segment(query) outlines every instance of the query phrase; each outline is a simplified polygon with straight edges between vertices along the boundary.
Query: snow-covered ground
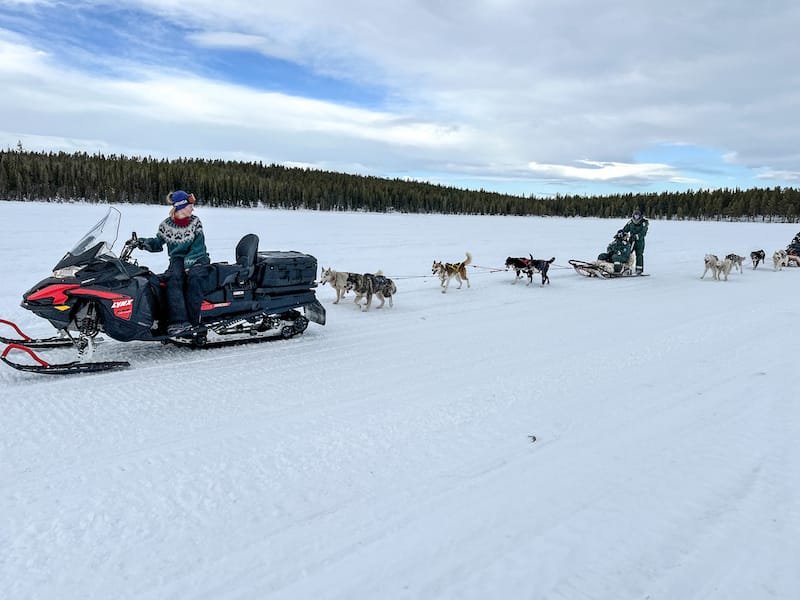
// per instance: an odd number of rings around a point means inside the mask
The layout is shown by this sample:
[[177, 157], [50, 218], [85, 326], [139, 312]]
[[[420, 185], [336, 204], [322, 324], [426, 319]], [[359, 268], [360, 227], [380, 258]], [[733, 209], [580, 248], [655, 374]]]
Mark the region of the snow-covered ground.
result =
[[[497, 599], [792, 599], [800, 597], [800, 414], [797, 357], [799, 268], [774, 272], [771, 263], [731, 274], [728, 283], [701, 279], [704, 255], [786, 247], [798, 225], [652, 221], [647, 241], [647, 278], [606, 281], [584, 278], [565, 267], [569, 258], [594, 259], [625, 220], [353, 214], [200, 208], [213, 260], [230, 260], [240, 235], [255, 231], [263, 249], [298, 250], [314, 254], [321, 265], [349, 271], [383, 271], [399, 285], [394, 307], [360, 313], [350, 299], [335, 306], [330, 286], [317, 289], [329, 322], [288, 341], [198, 352], [146, 343], [105, 343], [95, 358], [129, 360], [133, 368], [122, 372], [61, 378], [0, 369], [0, 597], [11, 599]], [[104, 206], [2, 203], [0, 211], [0, 317], [14, 320], [32, 335], [50, 335], [51, 329], [18, 306], [23, 294], [106, 212]], [[471, 287], [442, 294], [429, 272], [432, 259], [460, 261], [468, 249], [478, 267], [501, 267], [507, 255], [556, 256], [550, 287], [512, 285], [513, 274], [472, 267]], [[152, 236], [167, 207], [124, 206], [119, 246], [131, 230]], [[166, 255], [141, 254], [140, 261], [157, 270], [166, 267]]]

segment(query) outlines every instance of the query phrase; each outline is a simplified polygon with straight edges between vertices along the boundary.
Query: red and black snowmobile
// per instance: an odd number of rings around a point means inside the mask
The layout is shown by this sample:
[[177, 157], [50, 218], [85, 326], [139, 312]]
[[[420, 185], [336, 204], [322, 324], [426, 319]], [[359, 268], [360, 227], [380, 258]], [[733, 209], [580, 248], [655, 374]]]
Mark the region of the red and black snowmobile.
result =
[[[92, 358], [98, 334], [102, 332], [116, 341], [157, 341], [193, 347], [213, 347], [272, 339], [289, 338], [305, 331], [310, 321], [325, 325], [325, 310], [315, 297], [317, 262], [314, 257], [300, 252], [258, 251], [258, 236], [246, 234], [236, 247], [236, 263], [212, 263], [212, 282], [217, 286], [206, 294], [201, 307], [202, 323], [178, 336], [166, 334], [166, 299], [162, 278], [130, 257], [136, 246], [136, 233], [126, 242], [118, 258], [112, 251], [118, 232], [121, 213], [112, 207], [101, 221], [86, 234], [53, 268], [53, 274], [38, 283], [25, 293], [21, 305], [51, 323], [59, 332], [57, 336], [36, 339], [26, 336], [14, 322], [0, 320], [0, 324], [15, 329], [17, 338], [0, 337], [7, 346], [0, 356], [5, 363], [18, 370], [54, 374], [65, 374], [103, 371], [128, 367], [129, 363], [122, 361], [94, 362]], [[71, 347], [78, 352], [78, 361], [52, 365], [38, 355], [35, 349]], [[29, 354], [25, 363], [12, 361], [8, 356], [13, 352]]]

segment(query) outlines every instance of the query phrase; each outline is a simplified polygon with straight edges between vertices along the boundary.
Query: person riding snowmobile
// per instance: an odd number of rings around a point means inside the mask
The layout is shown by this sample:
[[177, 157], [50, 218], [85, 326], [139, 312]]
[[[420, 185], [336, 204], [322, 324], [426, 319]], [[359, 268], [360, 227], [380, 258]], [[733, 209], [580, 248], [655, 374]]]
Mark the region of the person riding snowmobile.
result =
[[606, 262], [613, 263], [614, 273], [621, 273], [624, 267], [628, 262], [632, 249], [630, 241], [630, 235], [620, 228], [614, 236], [613, 240], [608, 246], [606, 251], [598, 255], [597, 260]]
[[151, 252], [160, 252], [166, 244], [170, 263], [166, 272], [166, 290], [169, 324], [167, 328], [168, 335], [176, 335], [186, 331], [200, 324], [200, 310], [210, 270], [210, 258], [206, 248], [203, 228], [200, 219], [192, 214], [195, 201], [195, 196], [180, 189], [167, 195], [167, 200], [172, 206], [168, 218], [161, 222], [155, 237], [138, 239], [136, 244], [138, 248]]

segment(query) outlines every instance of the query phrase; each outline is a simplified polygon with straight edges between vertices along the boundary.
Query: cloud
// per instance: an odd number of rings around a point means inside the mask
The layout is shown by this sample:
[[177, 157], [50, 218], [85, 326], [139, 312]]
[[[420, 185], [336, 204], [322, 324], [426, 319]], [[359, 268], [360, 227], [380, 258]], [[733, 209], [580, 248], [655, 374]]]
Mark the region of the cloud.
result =
[[683, 177], [671, 166], [663, 164], [640, 163], [630, 164], [615, 162], [600, 162], [584, 160], [578, 162], [589, 166], [579, 167], [565, 165], [543, 164], [532, 162], [529, 165], [530, 170], [537, 175], [554, 179], [561, 179], [600, 182], [609, 182], [614, 181], [623, 182], [660, 181], [678, 183], [697, 183], [697, 180]]
[[[800, 51], [793, 24], [800, 21], [800, 5], [786, 0], [775, 0], [766, 11], [755, 11], [743, 0], [679, 0], [667, 6], [626, 0], [609, 5], [576, 0], [558, 4], [516, 1], [403, 0], [389, 5], [301, 0], [289, 3], [255, 3], [248, 0], [121, 0], [114, 3], [99, 1], [92, 3], [53, 3], [40, 12], [0, 1], [0, 16], [12, 16], [13, 33], [0, 31], [0, 107], [19, 132], [68, 139], [100, 140], [121, 152], [134, 147], [154, 153], [203, 152], [218, 156], [260, 156], [265, 160], [368, 170], [371, 174], [422, 173], [458, 180], [528, 184], [530, 193], [555, 184], [605, 190], [617, 185], [656, 190], [658, 185], [708, 187], [728, 184], [731, 176], [718, 165], [737, 167], [737, 177], [784, 179], [800, 171], [800, 156], [795, 149], [800, 129], [795, 113], [800, 100], [800, 72], [789, 68]], [[636, 160], [651, 149], [671, 145], [686, 148], [688, 160]], [[713, 149], [713, 166], [704, 166], [705, 157], [687, 151], [692, 148]], [[190, 149], [175, 140], [192, 140]]]
[[253, 135], [321, 134], [376, 141], [391, 145], [439, 148], [457, 146], [470, 136], [466, 130], [429, 121], [416, 120], [386, 111], [376, 111], [283, 94], [258, 91], [243, 86], [217, 82], [178, 72], [163, 73], [148, 72], [127, 80], [104, 78], [81, 72], [66, 70], [52, 61], [52, 55], [7, 42], [0, 42], [0, 76], [7, 84], [8, 93], [0, 99], [0, 107], [5, 105], [10, 109], [23, 105], [40, 115], [53, 114], [71, 115], [73, 121], [99, 114], [112, 114], [120, 118], [176, 125], [226, 127]]
[[302, 62], [303, 56], [292, 44], [267, 36], [225, 31], [205, 31], [207, 32], [192, 33], [187, 36], [187, 40], [199, 47], [219, 49], [230, 49], [254, 51], [271, 57], [294, 62]]
[[781, 171], [769, 170], [767, 171], [756, 175], [756, 179], [775, 182], [787, 182], [795, 185], [800, 183], [800, 171]]

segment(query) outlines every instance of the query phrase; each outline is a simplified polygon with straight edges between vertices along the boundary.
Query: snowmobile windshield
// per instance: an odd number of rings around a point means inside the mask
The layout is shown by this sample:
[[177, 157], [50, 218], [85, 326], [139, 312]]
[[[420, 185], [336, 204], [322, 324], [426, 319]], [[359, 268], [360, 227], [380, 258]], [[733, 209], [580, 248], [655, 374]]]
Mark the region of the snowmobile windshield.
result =
[[80, 239], [77, 243], [56, 265], [52, 270], [57, 271], [68, 268], [83, 267], [98, 258], [105, 256], [112, 260], [117, 260], [111, 250], [117, 238], [122, 213], [110, 206], [105, 216]]

